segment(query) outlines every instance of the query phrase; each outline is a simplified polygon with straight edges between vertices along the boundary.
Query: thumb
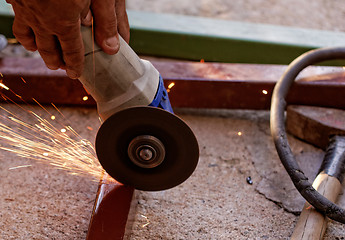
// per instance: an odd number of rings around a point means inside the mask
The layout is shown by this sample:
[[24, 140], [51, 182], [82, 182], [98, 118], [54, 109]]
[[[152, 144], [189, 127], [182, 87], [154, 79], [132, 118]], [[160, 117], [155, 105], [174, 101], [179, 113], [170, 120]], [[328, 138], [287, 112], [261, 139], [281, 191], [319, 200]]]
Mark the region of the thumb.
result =
[[119, 48], [119, 42], [117, 30], [117, 22], [115, 8], [115, 0], [92, 0], [91, 5], [91, 9], [93, 14], [94, 22], [95, 34], [95, 38], [97, 43], [102, 49], [105, 53], [110, 54], [114, 54], [118, 52]]

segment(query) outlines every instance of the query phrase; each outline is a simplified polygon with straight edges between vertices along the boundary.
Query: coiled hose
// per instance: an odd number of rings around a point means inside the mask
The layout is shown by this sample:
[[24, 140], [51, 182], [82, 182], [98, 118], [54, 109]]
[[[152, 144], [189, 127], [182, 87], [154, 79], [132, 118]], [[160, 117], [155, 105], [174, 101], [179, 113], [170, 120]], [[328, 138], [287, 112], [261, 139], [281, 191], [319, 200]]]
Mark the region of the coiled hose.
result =
[[294, 157], [288, 142], [285, 127], [285, 117], [284, 113], [287, 105], [286, 98], [290, 88], [298, 74], [305, 68], [311, 65], [328, 60], [341, 59], [345, 59], [345, 47], [333, 47], [329, 48], [323, 48], [309, 51], [297, 58], [290, 64], [285, 72], [275, 86], [272, 96], [270, 118], [271, 134], [281, 161], [294, 184], [296, 188], [305, 199], [319, 211], [323, 213], [329, 218], [342, 223], [345, 223], [345, 210], [341, 208], [337, 205], [330, 201], [315, 190], [299, 166]]

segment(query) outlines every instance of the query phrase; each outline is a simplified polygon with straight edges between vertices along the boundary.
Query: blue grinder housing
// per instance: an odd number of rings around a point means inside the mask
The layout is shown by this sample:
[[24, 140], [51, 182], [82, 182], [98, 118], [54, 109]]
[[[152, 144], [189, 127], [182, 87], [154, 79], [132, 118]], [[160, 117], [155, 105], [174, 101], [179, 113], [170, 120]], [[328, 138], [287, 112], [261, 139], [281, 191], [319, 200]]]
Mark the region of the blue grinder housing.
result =
[[163, 80], [160, 74], [159, 79], [159, 84], [157, 92], [154, 99], [149, 105], [149, 106], [158, 107], [163, 109], [171, 113], [174, 113], [172, 108], [166, 88], [164, 86]]

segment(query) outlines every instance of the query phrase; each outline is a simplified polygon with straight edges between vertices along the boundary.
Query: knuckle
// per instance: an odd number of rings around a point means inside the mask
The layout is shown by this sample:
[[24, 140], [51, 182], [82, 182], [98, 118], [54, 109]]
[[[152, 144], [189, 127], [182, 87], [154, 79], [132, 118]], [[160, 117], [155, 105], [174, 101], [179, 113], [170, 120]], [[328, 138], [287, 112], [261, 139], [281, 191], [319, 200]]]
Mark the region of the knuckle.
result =
[[19, 29], [14, 26], [13, 29], [13, 35], [18, 39], [24, 39], [22, 40], [27, 39], [34, 39], [32, 34], [29, 33]]
[[40, 47], [38, 50], [41, 55], [53, 57], [58, 55], [57, 51], [55, 49], [49, 48], [44, 48]]
[[67, 51], [63, 51], [63, 57], [64, 61], [66, 64], [68, 68], [75, 69], [81, 69], [84, 63], [84, 55], [82, 51], [78, 51], [71, 50]]
[[58, 36], [60, 38], [68, 38], [69, 36], [73, 36], [80, 31], [80, 19], [76, 20], [78, 21], [64, 21], [63, 24], [60, 24], [61, 27], [54, 29], [54, 34]]
[[17, 34], [13, 32], [14, 35], [20, 44], [26, 49], [30, 51], [34, 51], [37, 50], [37, 49], [34, 37], [23, 34]]
[[60, 67], [63, 64], [61, 58], [59, 54], [51, 52], [52, 51], [43, 51], [39, 49], [40, 50], [38, 50], [42, 58], [47, 66], [47, 67], [51, 69]]
[[45, 63], [48, 68], [54, 70], [58, 68], [62, 65], [62, 61], [60, 61], [58, 57], [53, 57], [45, 55], [41, 55], [43, 60], [44, 60]]
[[75, 79], [81, 76], [83, 68], [83, 65], [66, 65], [66, 72], [69, 77]]
[[17, 32], [13, 32], [13, 34], [19, 42], [23, 43], [30, 42], [34, 42], [34, 38], [33, 37], [26, 34], [19, 33]]
[[59, 67], [63, 65], [63, 63], [59, 57], [57, 56], [51, 56], [43, 55], [43, 56], [41, 55], [43, 60], [44, 60], [45, 63], [48, 68], [54, 70], [58, 69]]
[[110, 37], [115, 36], [117, 32], [117, 26], [116, 22], [112, 23], [107, 23], [110, 25], [104, 26], [106, 25], [99, 26], [95, 26], [95, 35], [96, 39], [103, 40]]
[[51, 56], [59, 56], [59, 53], [57, 48], [53, 47], [52, 47], [49, 45], [38, 45], [38, 50], [41, 55], [44, 54], [42, 55]]
[[65, 62], [67, 66], [69, 66], [73, 68], [77, 68], [80, 66], [78, 65], [83, 65], [84, 59], [83, 55], [78, 53], [79, 54], [73, 53], [64, 53], [63, 56]]
[[82, 45], [67, 45], [69, 46], [64, 46], [62, 51], [63, 51], [64, 56], [68, 57], [69, 58], [74, 58], [83, 59], [84, 55], [83, 50], [84, 52], [84, 50]]

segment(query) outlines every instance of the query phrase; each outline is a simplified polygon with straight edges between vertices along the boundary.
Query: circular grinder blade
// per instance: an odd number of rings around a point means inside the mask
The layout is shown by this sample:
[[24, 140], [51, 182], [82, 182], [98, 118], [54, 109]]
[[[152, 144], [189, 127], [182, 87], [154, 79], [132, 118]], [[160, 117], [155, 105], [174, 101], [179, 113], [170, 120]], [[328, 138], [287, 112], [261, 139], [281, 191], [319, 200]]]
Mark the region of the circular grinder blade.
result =
[[[199, 156], [199, 149], [197, 141], [193, 133], [189, 127], [185, 122], [175, 115], [162, 109], [153, 107], [131, 107], [116, 113], [106, 120], [101, 126], [97, 134], [96, 141], [96, 148], [97, 156], [101, 164], [108, 174], [119, 182], [133, 187], [140, 190], [151, 191], [156, 191], [168, 189], [178, 185], [186, 180], [193, 172], [196, 168]], [[147, 167], [141, 166], [149, 159]], [[160, 159], [156, 162], [152, 163], [155, 158]], [[139, 160], [133, 159], [135, 155]]]

